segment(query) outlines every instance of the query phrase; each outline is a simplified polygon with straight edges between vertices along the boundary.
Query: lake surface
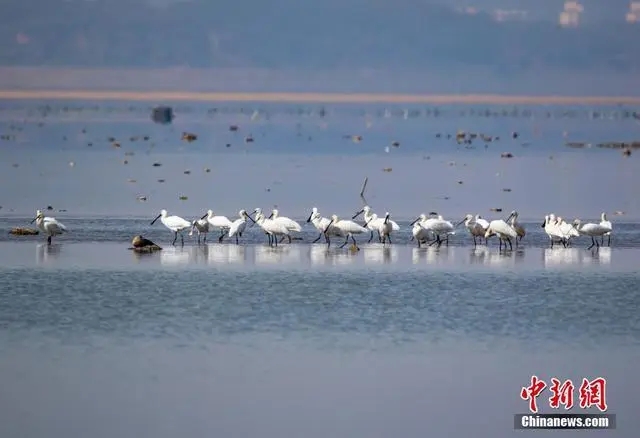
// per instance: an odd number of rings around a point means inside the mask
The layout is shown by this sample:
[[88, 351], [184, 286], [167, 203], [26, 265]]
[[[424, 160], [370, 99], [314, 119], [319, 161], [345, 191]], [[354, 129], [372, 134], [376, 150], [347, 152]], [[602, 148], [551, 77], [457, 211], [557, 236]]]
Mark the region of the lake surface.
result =
[[[257, 142], [244, 144], [245, 132], [227, 149], [229, 119], [250, 123], [251, 110], [218, 118], [183, 112], [174, 129], [143, 122], [144, 110], [135, 122], [111, 114], [98, 121], [95, 114], [70, 122], [61, 116], [38, 127], [38, 113], [4, 110], [3, 133], [14, 132], [17, 139], [2, 141], [2, 217], [0, 221], [0, 436], [41, 437], [256, 437], [475, 436], [505, 437], [532, 433], [513, 430], [513, 415], [528, 410], [519, 394], [533, 373], [546, 380], [606, 377], [609, 412], [617, 414], [617, 436], [633, 437], [640, 426], [633, 388], [640, 386], [636, 365], [640, 357], [640, 270], [640, 229], [634, 184], [637, 178], [635, 154], [625, 160], [619, 152], [597, 148], [573, 150], [563, 145], [561, 128], [571, 125], [585, 139], [634, 138], [636, 121], [569, 118], [540, 123], [542, 135], [518, 140], [516, 158], [500, 159], [503, 145], [467, 149], [446, 138], [436, 143], [435, 132], [447, 133], [462, 120], [488, 133], [500, 131], [506, 144], [512, 130], [533, 129], [531, 119], [487, 120], [450, 115], [443, 121], [379, 116], [368, 129], [364, 114], [346, 113], [314, 138], [294, 147], [297, 125], [314, 117], [293, 112], [286, 123], [264, 122], [251, 130]], [[187, 234], [184, 246], [171, 247], [172, 234], [159, 223], [149, 224], [163, 207], [192, 221], [210, 208], [232, 217], [237, 210], [278, 205], [281, 213], [304, 222], [314, 204], [325, 215], [351, 216], [362, 204], [358, 194], [364, 176], [369, 176], [368, 200], [377, 212], [389, 210], [402, 227], [389, 246], [367, 242], [368, 236], [359, 236], [360, 252], [310, 243], [318, 233], [306, 222], [298, 240], [269, 249], [264, 234], [250, 227], [239, 245], [227, 242], [199, 245]], [[513, 208], [519, 211], [528, 236], [512, 251], [499, 251], [495, 239], [477, 247], [461, 228], [446, 246], [417, 248], [407, 225], [419, 213], [437, 211], [455, 223], [467, 212], [480, 213], [488, 219], [504, 218]], [[541, 226], [542, 216], [552, 211], [569, 219], [595, 220], [606, 210], [614, 226], [611, 246], [589, 251], [590, 238], [578, 237], [570, 248], [551, 248]], [[29, 225], [36, 209], [47, 207], [71, 230], [48, 247], [45, 236], [10, 236], [10, 228]], [[138, 255], [126, 248], [137, 233], [163, 246], [159, 253]], [[128, 137], [146, 130], [157, 139], [157, 150], [148, 151]], [[547, 431], [544, 435], [601, 436], [599, 431]], [[181, 131], [198, 127], [200, 136], [194, 143], [180, 142]], [[367, 129], [375, 131], [358, 144], [341, 136]], [[549, 412], [547, 391], [538, 399], [542, 412]], [[109, 134], [123, 139], [120, 149], [110, 145]], [[143, 191], [150, 197], [145, 203], [135, 200]], [[402, 146], [383, 150], [396, 138]], [[188, 201], [177, 199], [188, 190]]]

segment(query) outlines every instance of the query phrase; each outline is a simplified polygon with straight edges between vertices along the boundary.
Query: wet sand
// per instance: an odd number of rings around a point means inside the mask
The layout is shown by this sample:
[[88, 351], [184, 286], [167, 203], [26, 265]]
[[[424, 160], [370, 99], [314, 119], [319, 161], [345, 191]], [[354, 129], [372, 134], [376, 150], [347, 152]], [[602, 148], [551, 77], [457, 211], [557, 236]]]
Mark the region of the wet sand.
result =
[[430, 94], [354, 93], [273, 92], [269, 93], [253, 92], [203, 92], [149, 91], [142, 92], [128, 91], [67, 90], [0, 90], [0, 99], [9, 100], [44, 100], [48, 99], [63, 100], [114, 100], [168, 102], [174, 101], [205, 102], [259, 102], [282, 103], [339, 103], [343, 104], [356, 103], [362, 104], [381, 103], [408, 104], [438, 104], [543, 105], [612, 105], [623, 104], [634, 105], [640, 103], [640, 97], [628, 96], [578, 96], [545, 95], [538, 96], [524, 95], [474, 94], [448, 94], [444, 95]]
[[207, 269], [234, 269], [245, 271], [269, 269], [278, 270], [365, 270], [370, 269], [401, 272], [414, 270], [445, 271], [485, 270], [523, 273], [544, 270], [596, 270], [622, 272], [635, 272], [640, 255], [640, 248], [615, 248], [603, 247], [596, 251], [582, 247], [552, 249], [535, 247], [515, 249], [511, 251], [499, 251], [497, 247], [422, 247], [400, 245], [384, 247], [380, 244], [362, 244], [358, 252], [319, 244], [304, 244], [282, 245], [276, 248], [261, 244], [236, 245], [224, 243], [185, 247], [165, 245], [161, 252], [140, 254], [127, 249], [127, 243], [56, 243], [52, 244], [29, 242], [0, 242], [0, 260], [3, 267], [10, 268], [101, 269], [107, 270], [116, 269]]

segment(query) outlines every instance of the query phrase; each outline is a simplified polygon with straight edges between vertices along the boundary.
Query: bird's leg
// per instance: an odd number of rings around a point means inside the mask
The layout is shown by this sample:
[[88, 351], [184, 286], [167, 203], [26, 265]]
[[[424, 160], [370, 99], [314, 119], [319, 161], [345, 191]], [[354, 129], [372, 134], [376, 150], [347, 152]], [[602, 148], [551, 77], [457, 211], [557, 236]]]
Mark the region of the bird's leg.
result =
[[591, 245], [586, 249], [588, 250], [594, 247], [592, 246], [595, 246], [596, 242], [594, 239], [593, 235], [592, 237], [592, 245]]
[[598, 239], [595, 239], [596, 247], [599, 248], [600, 246], [600, 245], [597, 240]]
[[47, 241], [48, 245], [51, 245], [52, 241], [52, 237], [50, 234], [47, 238]]
[[178, 234], [176, 230], [174, 237], [174, 241], [173, 239], [172, 245], [175, 246], [175, 241], [176, 243], [177, 239]]
[[204, 243], [206, 244], [207, 237], [207, 233], [204, 233], [203, 242]]
[[371, 231], [370, 234], [370, 238], [367, 243], [371, 243], [371, 242], [373, 239], [374, 235], [374, 231]]
[[503, 250], [502, 249], [502, 238], [499, 237], [499, 251]]
[[610, 247], [611, 237], [610, 233], [608, 236], [608, 242], [607, 246]]
[[324, 233], [325, 235], [325, 240], [327, 244], [328, 247], [330, 247], [330, 239], [328, 235], [329, 234]]
[[446, 239], [446, 243], [445, 241], [447, 247], [448, 247], [449, 237], [449, 235], [447, 235]]
[[276, 235], [273, 236], [273, 241], [275, 245], [276, 248], [278, 245], [278, 240]]
[[284, 234], [279, 242], [280, 243], [282, 243], [285, 239], [286, 236]]
[[181, 241], [181, 245], [184, 246], [184, 237], [181, 231], [180, 233]]
[[[510, 249], [511, 251], [512, 249], [512, 244], [510, 238], [507, 238], [507, 242], [509, 243]], [[505, 248], [506, 250], [506, 246], [505, 244]], [[517, 242], [516, 243], [517, 245]]]
[[342, 248], [347, 244], [349, 239], [349, 235], [347, 235], [347, 236], [344, 243], [339, 247]]
[[321, 238], [323, 233], [320, 233], [320, 234], [317, 239], [316, 239], [311, 243], [315, 243], [318, 242]]
[[239, 237], [237, 233], [236, 233], [235, 237], [236, 243], [237, 246], [239, 243]]
[[476, 237], [477, 236], [473, 235], [474, 247], [475, 248], [477, 244]]
[[351, 238], [353, 242], [353, 244], [358, 251], [359, 249], [359, 248], [357, 244], [357, 242], [352, 234]]
[[381, 234], [379, 230], [377, 232], [379, 241], [380, 243], [384, 243], [382, 234]]
[[287, 235], [288, 239], [288, 243], [290, 244], [292, 243], [292, 239], [290, 235]]
[[603, 246], [604, 242], [604, 235], [602, 235], [601, 238], [601, 243]]
[[550, 238], [551, 249], [553, 249], [553, 242], [554, 244], [553, 238]]
[[392, 244], [392, 242], [390, 238], [390, 234], [388, 235], [387, 236], [387, 237], [389, 244]]

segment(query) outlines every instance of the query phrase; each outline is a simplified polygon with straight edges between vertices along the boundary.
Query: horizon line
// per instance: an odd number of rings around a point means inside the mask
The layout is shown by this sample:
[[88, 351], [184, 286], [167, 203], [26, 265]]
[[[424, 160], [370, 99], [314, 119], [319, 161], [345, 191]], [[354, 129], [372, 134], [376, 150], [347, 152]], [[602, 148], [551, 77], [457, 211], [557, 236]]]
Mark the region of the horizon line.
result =
[[79, 90], [0, 90], [0, 100], [111, 100], [134, 101], [161, 101], [172, 102], [181, 101], [204, 102], [251, 102], [296, 103], [362, 103], [449, 104], [482, 104], [497, 105], [502, 104], [557, 105], [561, 104], [594, 105], [620, 105], [624, 104], [635, 105], [640, 104], [640, 96], [590, 96], [483, 94], [479, 93], [467, 94], [419, 94], [397, 93], [342, 93], [320, 92], [256, 92], [238, 91], [216, 92], [168, 91]]

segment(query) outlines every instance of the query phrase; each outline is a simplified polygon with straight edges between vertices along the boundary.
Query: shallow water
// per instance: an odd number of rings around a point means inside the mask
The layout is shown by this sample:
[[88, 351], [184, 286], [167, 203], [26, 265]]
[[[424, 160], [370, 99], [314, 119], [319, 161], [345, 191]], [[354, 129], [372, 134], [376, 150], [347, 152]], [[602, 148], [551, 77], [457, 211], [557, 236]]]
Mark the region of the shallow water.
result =
[[[22, 140], [2, 149], [2, 163], [21, 162], [0, 175], [5, 197], [0, 222], [0, 436], [48, 437], [209, 436], [313, 437], [472, 436], [478, 432], [491, 437], [515, 436], [512, 415], [528, 408], [518, 395], [533, 373], [543, 378], [607, 377], [609, 412], [617, 414], [617, 436], [635, 437], [640, 426], [633, 389], [640, 385], [636, 364], [640, 358], [639, 290], [640, 226], [632, 219], [640, 214], [632, 187], [637, 183], [635, 155], [624, 161], [617, 151], [564, 149], [562, 129], [576, 130], [580, 138], [634, 137], [636, 124], [618, 120], [551, 120], [533, 127], [531, 118], [505, 121], [452, 118], [439, 122], [386, 118], [366, 129], [359, 112], [334, 119], [326, 129], [301, 114], [251, 127], [262, 152], [238, 142], [226, 149], [230, 119], [248, 124], [252, 111], [198, 118], [185, 110], [175, 128], [145, 124], [142, 110], [138, 121], [106, 115], [106, 120], [57, 121], [16, 131]], [[402, 228], [386, 248], [359, 235], [360, 252], [310, 242], [319, 234], [308, 223], [294, 242], [269, 249], [257, 227], [249, 228], [239, 243], [218, 241], [214, 232], [205, 246], [185, 234], [185, 246], [171, 247], [172, 233], [151, 221], [162, 207], [191, 220], [213, 207], [221, 214], [278, 204], [281, 213], [304, 222], [314, 204], [326, 215], [336, 212], [346, 219], [361, 206], [357, 193], [366, 174], [370, 176], [369, 200], [376, 211], [389, 209]], [[462, 228], [443, 246], [416, 248], [407, 225], [419, 212], [438, 211], [453, 221], [472, 211], [492, 220], [518, 208], [528, 235], [511, 251], [499, 251], [495, 239], [476, 247]], [[569, 219], [595, 220], [604, 209], [615, 226], [611, 245], [588, 251], [589, 237], [577, 238], [571, 248], [550, 248], [539, 218], [550, 210]], [[504, 146], [472, 149], [424, 140], [466, 122], [467, 129], [497, 130], [506, 138], [512, 130], [524, 130], [526, 138], [508, 144], [521, 152], [512, 162], [498, 157]], [[107, 134], [127, 139], [144, 128], [158, 138], [158, 151], [137, 150], [128, 167], [144, 155], [143, 163], [128, 168], [119, 162], [131, 145], [100, 152], [80, 150], [91, 140], [108, 150]], [[11, 236], [8, 230], [29, 225], [34, 209], [49, 206], [70, 231], [46, 246], [45, 236]], [[163, 246], [159, 253], [138, 255], [126, 248], [137, 233]], [[320, 146], [299, 148], [296, 120], [312, 133]], [[198, 127], [203, 137], [188, 146], [179, 141], [180, 131]], [[372, 129], [368, 139], [357, 145], [340, 137], [356, 130]], [[594, 431], [561, 431], [562, 436], [601, 436]], [[403, 144], [388, 154], [382, 149], [396, 138]], [[151, 195], [146, 204], [134, 200], [142, 192]], [[539, 400], [543, 412], [549, 410], [544, 394]], [[141, 187], [131, 187], [127, 177], [135, 177]], [[164, 185], [154, 183], [161, 175], [168, 179]], [[9, 116], [5, 128], [21, 117]], [[176, 200], [188, 190], [189, 201]], [[199, 170], [211, 165], [211, 175]], [[489, 211], [499, 205], [504, 213]], [[503, 192], [506, 183], [515, 191]]]

